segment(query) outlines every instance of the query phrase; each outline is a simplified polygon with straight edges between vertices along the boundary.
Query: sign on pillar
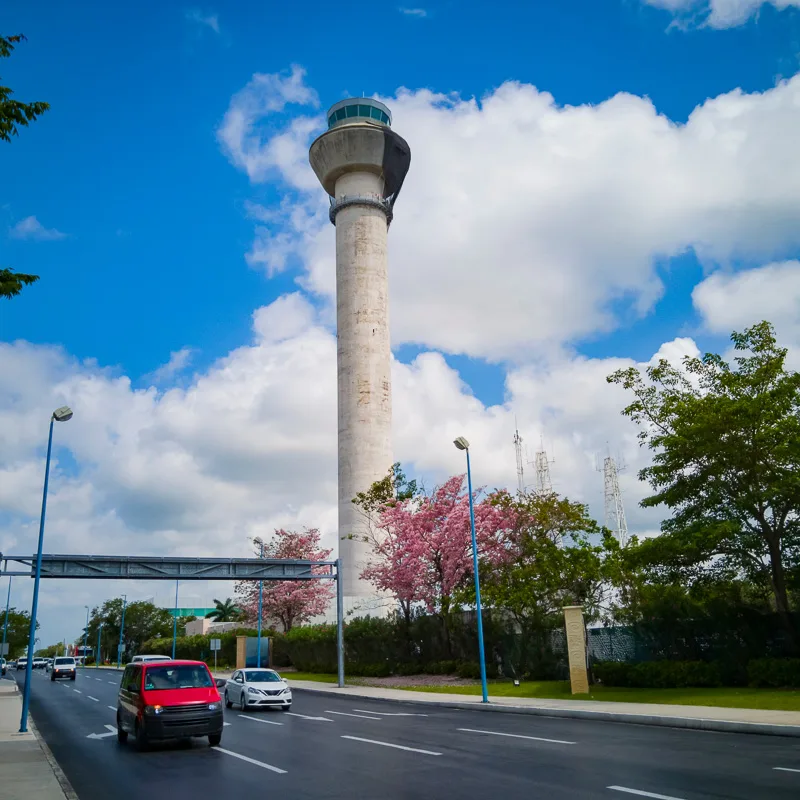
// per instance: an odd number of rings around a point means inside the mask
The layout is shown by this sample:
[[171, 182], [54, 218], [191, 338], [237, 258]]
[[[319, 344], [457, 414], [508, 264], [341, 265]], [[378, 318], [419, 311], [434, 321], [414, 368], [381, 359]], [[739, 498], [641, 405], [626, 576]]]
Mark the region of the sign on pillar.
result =
[[566, 606], [564, 610], [568, 657], [569, 661], [571, 689], [572, 694], [587, 694], [589, 689], [586, 654], [585, 629], [581, 606]]

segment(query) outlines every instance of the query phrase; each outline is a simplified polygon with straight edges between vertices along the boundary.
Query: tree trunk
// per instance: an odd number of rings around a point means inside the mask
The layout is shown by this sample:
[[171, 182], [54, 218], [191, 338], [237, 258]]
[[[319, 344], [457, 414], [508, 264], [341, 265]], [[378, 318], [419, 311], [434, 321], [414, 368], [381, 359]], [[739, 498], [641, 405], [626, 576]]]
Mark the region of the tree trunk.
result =
[[780, 548], [780, 539], [774, 535], [767, 538], [770, 558], [771, 579], [777, 612], [787, 632], [791, 649], [794, 654], [800, 652], [800, 637], [789, 607], [784, 568]]

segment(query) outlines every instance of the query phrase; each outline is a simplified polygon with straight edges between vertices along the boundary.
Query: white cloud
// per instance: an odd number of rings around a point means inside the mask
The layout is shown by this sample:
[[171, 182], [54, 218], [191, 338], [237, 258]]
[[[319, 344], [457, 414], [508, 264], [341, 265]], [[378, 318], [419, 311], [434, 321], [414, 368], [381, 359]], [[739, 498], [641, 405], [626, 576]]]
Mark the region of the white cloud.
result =
[[757, 15], [762, 6], [771, 5], [779, 10], [800, 7], [800, 0], [642, 0], [647, 4], [669, 10], [680, 17], [698, 20], [702, 20], [707, 25], [714, 28], [730, 28], [744, 24], [752, 17]]
[[774, 324], [780, 343], [791, 348], [787, 361], [792, 368], [800, 369], [800, 261], [793, 260], [735, 273], [717, 273], [710, 276], [695, 287], [692, 294], [693, 304], [700, 314], [707, 329], [718, 334], [728, 335], [734, 330], [741, 331], [765, 319]]
[[187, 20], [193, 23], [210, 28], [215, 33], [219, 35], [220, 31], [218, 15], [213, 13], [204, 13], [198, 9], [191, 9], [186, 12], [185, 16]]
[[[739, 89], [704, 102], [680, 125], [659, 114], [648, 99], [621, 93], [595, 106], [559, 107], [551, 96], [529, 85], [508, 82], [478, 102], [419, 90], [384, 99], [393, 109], [395, 129], [411, 143], [412, 163], [389, 234], [393, 341], [486, 358], [520, 360], [619, 326], [620, 320], [646, 314], [664, 292], [655, 263], [693, 248], [709, 267], [735, 259], [759, 263], [782, 256], [800, 243], [800, 161], [790, 157], [800, 133], [800, 75], [762, 93], [745, 94]], [[259, 228], [247, 261], [273, 274], [294, 264], [303, 267], [302, 286], [331, 302], [335, 291], [334, 230], [327, 219], [327, 199], [308, 166], [307, 145], [325, 126], [320, 116], [297, 116], [281, 127], [272, 114], [284, 109], [288, 96], [296, 103], [318, 100], [296, 67], [290, 77], [257, 75], [233, 100], [220, 133], [228, 157], [254, 181], [280, 179], [284, 189], [284, 209]]]
[[54, 228], [50, 229], [45, 228], [38, 220], [35, 216], [30, 216], [19, 221], [10, 229], [9, 234], [11, 238], [20, 239], [25, 239], [41, 241], [48, 241], [59, 240], [65, 238], [66, 234]]
[[171, 352], [169, 360], [165, 363], [156, 368], [153, 372], [143, 377], [143, 380], [148, 381], [155, 385], [159, 385], [173, 378], [188, 367], [195, 353], [194, 349], [189, 347], [184, 347], [177, 351]]
[[399, 7], [398, 10], [401, 14], [412, 17], [420, 18], [424, 18], [428, 16], [427, 10], [423, 8], [415, 8]]

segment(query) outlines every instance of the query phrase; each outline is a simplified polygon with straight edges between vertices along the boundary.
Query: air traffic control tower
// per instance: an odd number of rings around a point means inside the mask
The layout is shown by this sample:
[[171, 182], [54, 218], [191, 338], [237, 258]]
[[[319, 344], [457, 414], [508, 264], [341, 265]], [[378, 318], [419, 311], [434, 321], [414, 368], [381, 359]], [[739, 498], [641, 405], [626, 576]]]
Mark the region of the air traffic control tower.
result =
[[338, 520], [345, 610], [378, 613], [387, 605], [372, 585], [358, 578], [372, 549], [363, 539], [367, 532], [364, 517], [351, 500], [386, 474], [393, 463], [391, 441], [391, 358], [389, 326], [387, 235], [395, 204], [410, 164], [410, 147], [391, 127], [391, 113], [384, 104], [364, 97], [337, 102], [327, 113], [328, 129], [312, 143], [309, 156], [312, 168], [330, 198], [329, 220], [336, 226], [336, 267], [338, 410]]

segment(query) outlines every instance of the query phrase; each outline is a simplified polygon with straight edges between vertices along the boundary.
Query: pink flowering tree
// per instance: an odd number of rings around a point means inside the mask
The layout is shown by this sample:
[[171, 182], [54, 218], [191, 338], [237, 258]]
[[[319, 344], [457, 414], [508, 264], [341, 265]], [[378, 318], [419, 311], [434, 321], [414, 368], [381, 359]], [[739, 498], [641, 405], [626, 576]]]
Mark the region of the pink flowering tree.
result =
[[[288, 632], [291, 628], [325, 612], [336, 592], [332, 580], [306, 580], [302, 581], [263, 581], [263, 619], [280, 620], [284, 632]], [[270, 540], [263, 542], [263, 558], [323, 561], [328, 559], [332, 551], [321, 547], [320, 542], [321, 536], [318, 529], [309, 529], [299, 532], [277, 529]], [[258, 611], [259, 582], [250, 580], [238, 582], [236, 589], [238, 603], [250, 621], [256, 620]], [[262, 552], [262, 540], [256, 537], [253, 542], [256, 555], [260, 556]], [[327, 574], [328, 567], [319, 567], [318, 574]]]
[[[419, 496], [383, 504], [374, 516], [374, 529], [370, 536], [373, 547], [373, 557], [361, 576], [380, 589], [392, 592], [410, 618], [410, 607], [417, 602], [423, 603], [429, 611], [440, 617], [449, 649], [449, 631], [448, 620], [456, 595], [473, 574], [468, 494], [464, 491], [465, 475], [450, 478], [428, 496]], [[507, 559], [508, 551], [506, 534], [512, 527], [509, 510], [487, 498], [480, 502], [474, 497], [476, 535], [481, 562], [489, 568]]]

